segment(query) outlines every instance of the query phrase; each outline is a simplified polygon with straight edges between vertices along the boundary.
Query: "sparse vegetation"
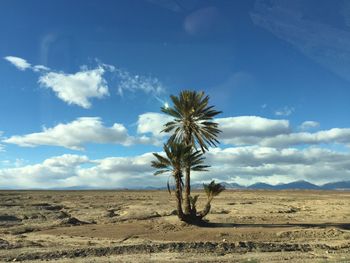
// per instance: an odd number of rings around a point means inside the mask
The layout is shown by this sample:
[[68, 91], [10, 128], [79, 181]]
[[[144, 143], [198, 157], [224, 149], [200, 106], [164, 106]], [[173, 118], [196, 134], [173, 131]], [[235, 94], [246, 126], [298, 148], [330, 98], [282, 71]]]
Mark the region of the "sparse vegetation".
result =
[[[220, 142], [216, 139], [220, 131], [217, 123], [212, 119], [221, 112], [214, 109], [214, 106], [209, 106], [209, 96], [205, 96], [203, 92], [185, 90], [180, 92], [179, 96], [171, 96], [173, 107], [165, 107], [161, 108], [162, 112], [172, 116], [175, 120], [166, 123], [163, 132], [171, 133], [170, 137], [167, 143], [164, 147], [166, 158], [154, 152], [157, 161], [152, 161], [152, 166], [160, 170], [154, 173], [156, 175], [167, 172], [171, 172], [175, 180], [175, 188], [177, 203], [177, 209], [179, 218], [184, 221], [191, 222], [200, 220], [209, 213], [211, 205], [210, 204], [213, 198], [225, 189], [223, 185], [217, 184], [213, 181], [205, 187], [208, 198], [207, 203], [203, 211], [197, 213], [197, 207], [198, 195], [191, 197], [191, 183], [190, 181], [191, 171], [205, 171], [209, 166], [203, 164], [204, 160], [203, 154], [210, 149], [208, 147], [214, 147]], [[185, 174], [185, 182], [183, 183], [183, 174]], [[183, 196], [183, 186], [184, 184], [184, 199]]]
[[183, 168], [185, 164], [188, 165], [189, 169], [193, 171], [206, 171], [204, 170], [210, 166], [203, 165], [204, 158], [202, 156], [203, 154], [199, 151], [194, 151], [191, 147], [186, 145], [173, 142], [168, 142], [168, 144], [165, 144], [163, 149], [166, 154], [166, 158], [156, 153], [153, 154], [157, 159], [156, 161], [152, 161], [152, 167], [159, 169], [155, 173], [155, 175], [170, 172], [175, 180], [175, 193], [177, 204], [177, 212], [179, 219], [184, 221], [188, 221], [188, 215], [183, 214], [182, 203], [183, 197], [182, 199], [183, 180], [182, 182], [183, 174]]
[[206, 216], [210, 211], [211, 206], [211, 202], [215, 196], [219, 195], [221, 192], [225, 190], [225, 187], [222, 185], [217, 183], [216, 184], [214, 180], [209, 184], [203, 184], [205, 192], [207, 196], [207, 202], [204, 209], [201, 213], [200, 215], [202, 218]]

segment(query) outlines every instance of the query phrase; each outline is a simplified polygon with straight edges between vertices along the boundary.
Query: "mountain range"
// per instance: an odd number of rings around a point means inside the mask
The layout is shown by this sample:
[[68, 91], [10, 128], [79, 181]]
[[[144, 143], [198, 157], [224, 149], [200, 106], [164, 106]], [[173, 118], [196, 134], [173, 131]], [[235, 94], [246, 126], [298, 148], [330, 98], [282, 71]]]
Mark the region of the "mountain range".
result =
[[[272, 185], [264, 183], [256, 183], [249, 186], [244, 186], [234, 183], [221, 182], [225, 187], [227, 189], [253, 189], [260, 190], [258, 189], [265, 190], [291, 190], [295, 189], [304, 190], [350, 190], [350, 181], [345, 181], [329, 183], [322, 185], [316, 185], [306, 181], [296, 181], [291, 183]], [[194, 184], [191, 189], [203, 189], [203, 184]]]
[[[350, 181], [343, 181], [328, 183], [321, 185], [316, 185], [306, 181], [297, 181], [289, 183], [273, 185], [264, 183], [257, 183], [247, 186], [243, 186], [236, 183], [220, 182], [227, 189], [266, 190], [294, 190], [292, 189], [301, 190], [350, 190]], [[71, 186], [73, 187], [50, 188], [45, 190], [109, 190], [166, 190], [167, 188], [166, 186], [162, 187], [146, 186], [136, 186], [128, 188], [122, 188], [116, 187], [104, 188], [88, 186]], [[191, 188], [195, 190], [203, 189], [203, 184], [199, 183], [191, 184]], [[9, 188], [0, 188], [0, 190], [12, 190]], [[41, 190], [43, 189], [35, 189], [29, 190]]]

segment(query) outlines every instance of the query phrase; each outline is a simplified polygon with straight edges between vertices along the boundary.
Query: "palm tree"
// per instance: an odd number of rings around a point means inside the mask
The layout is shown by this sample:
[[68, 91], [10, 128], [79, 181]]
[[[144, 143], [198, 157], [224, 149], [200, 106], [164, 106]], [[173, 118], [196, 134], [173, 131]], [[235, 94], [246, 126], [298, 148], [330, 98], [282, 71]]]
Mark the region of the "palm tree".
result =
[[203, 184], [204, 189], [207, 196], [207, 202], [204, 209], [200, 212], [199, 217], [200, 218], [202, 219], [204, 217], [209, 213], [211, 206], [211, 202], [215, 196], [219, 195], [221, 192], [225, 190], [225, 187], [222, 185], [218, 183], [217, 185], [214, 180], [209, 184]]
[[[164, 144], [163, 148], [166, 155], [165, 157], [157, 153], [152, 153], [156, 157], [156, 161], [152, 161], [151, 166], [158, 169], [154, 174], [155, 175], [166, 173], [171, 173], [171, 174], [175, 180], [175, 193], [177, 205], [177, 213], [180, 220], [185, 221], [191, 221], [190, 217], [184, 214], [182, 208], [182, 185], [183, 169], [185, 165], [189, 165], [190, 170], [195, 171], [205, 171], [210, 166], [203, 165], [204, 159], [202, 151], [194, 151], [192, 147], [186, 145], [173, 142], [169, 142], [168, 144]], [[168, 183], [168, 189], [170, 189]]]
[[[183, 143], [187, 146], [194, 148], [200, 147], [203, 153], [208, 150], [208, 146], [216, 146], [219, 142], [216, 138], [221, 131], [218, 128], [218, 124], [212, 119], [221, 112], [214, 109], [214, 106], [208, 106], [209, 96], [205, 96], [203, 92], [185, 90], [181, 92], [178, 97], [171, 95], [171, 99], [173, 103], [173, 107], [163, 107], [161, 111], [175, 118], [171, 121], [165, 124], [164, 132], [173, 132], [173, 135], [169, 138], [169, 142]], [[188, 214], [194, 213], [191, 208], [191, 199], [190, 194], [191, 190], [190, 181], [190, 165], [185, 163], [185, 198], [184, 202], [185, 208], [185, 213]]]

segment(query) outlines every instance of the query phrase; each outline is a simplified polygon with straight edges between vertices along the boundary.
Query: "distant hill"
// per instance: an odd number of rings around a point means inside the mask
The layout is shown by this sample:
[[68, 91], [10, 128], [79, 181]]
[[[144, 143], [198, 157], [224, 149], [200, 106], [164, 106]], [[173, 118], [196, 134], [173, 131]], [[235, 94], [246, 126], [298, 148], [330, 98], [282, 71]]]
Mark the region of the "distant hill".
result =
[[[296, 181], [291, 183], [272, 185], [264, 183], [256, 183], [249, 186], [244, 186], [234, 183], [221, 182], [225, 187], [227, 189], [249, 189], [276, 190], [291, 190], [295, 189], [306, 190], [350, 190], [350, 181], [345, 181], [329, 183], [319, 186], [306, 181]], [[203, 185], [201, 184], [194, 184], [193, 186], [192, 184], [192, 189], [203, 189]]]
[[[344, 181], [328, 183], [320, 186], [310, 183], [306, 181], [296, 181], [291, 183], [272, 185], [264, 183], [256, 183], [249, 186], [243, 186], [236, 183], [219, 182], [224, 185], [226, 189], [240, 189], [273, 190], [291, 190], [295, 189], [306, 190], [350, 190], [350, 181]], [[51, 188], [46, 190], [129, 190], [166, 190], [167, 188], [166, 186], [162, 187], [147, 186], [143, 187], [135, 186], [131, 188], [121, 188], [115, 187], [107, 188], [103, 188], [87, 186], [74, 186], [72, 187]], [[203, 184], [201, 183], [191, 184], [191, 188], [194, 190], [199, 190], [203, 189]], [[0, 190], [10, 190], [12, 189], [3, 188]], [[171, 190], [175, 189], [172, 185]], [[30, 190], [36, 190], [32, 189]], [[36, 189], [37, 190], [41, 189]]]
[[274, 189], [275, 186], [269, 184], [263, 183], [256, 183], [252, 185], [251, 185], [245, 188], [250, 189]]
[[297, 182], [293, 182], [285, 184], [281, 184], [275, 185], [273, 189], [281, 190], [290, 189], [304, 189], [317, 190], [321, 189], [321, 187], [313, 184], [306, 181], [295, 181]]
[[[224, 184], [226, 188], [234, 189], [244, 189], [245, 187], [240, 185], [236, 183], [226, 183]], [[226, 185], [226, 184], [228, 184], [227, 188]]]
[[322, 187], [322, 189], [329, 190], [341, 190], [345, 189], [350, 190], [350, 181], [343, 181], [341, 182], [337, 182], [324, 184]]
[[306, 181], [297, 181], [293, 182], [284, 184], [273, 185], [262, 183], [257, 183], [247, 187], [245, 188], [250, 189], [262, 189], [281, 190], [295, 189], [306, 190], [350, 190], [350, 181], [346, 181], [330, 183], [325, 184], [320, 186], [310, 183]]

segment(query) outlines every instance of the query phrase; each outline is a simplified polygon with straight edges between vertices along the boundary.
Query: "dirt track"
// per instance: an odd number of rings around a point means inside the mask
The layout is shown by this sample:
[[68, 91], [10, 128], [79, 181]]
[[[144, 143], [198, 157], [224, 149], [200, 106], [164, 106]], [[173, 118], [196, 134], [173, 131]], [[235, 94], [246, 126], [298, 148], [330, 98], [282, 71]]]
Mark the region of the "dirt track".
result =
[[[190, 226], [180, 222], [174, 214], [174, 197], [164, 191], [1, 191], [0, 196], [0, 261], [34, 261], [39, 259], [56, 260], [55, 262], [197, 262], [278, 262], [285, 260], [297, 262], [350, 262], [350, 192], [296, 191], [226, 191], [213, 202], [212, 213], [206, 218], [210, 221], [205, 227]], [[204, 193], [201, 197], [199, 207], [204, 204]]]

